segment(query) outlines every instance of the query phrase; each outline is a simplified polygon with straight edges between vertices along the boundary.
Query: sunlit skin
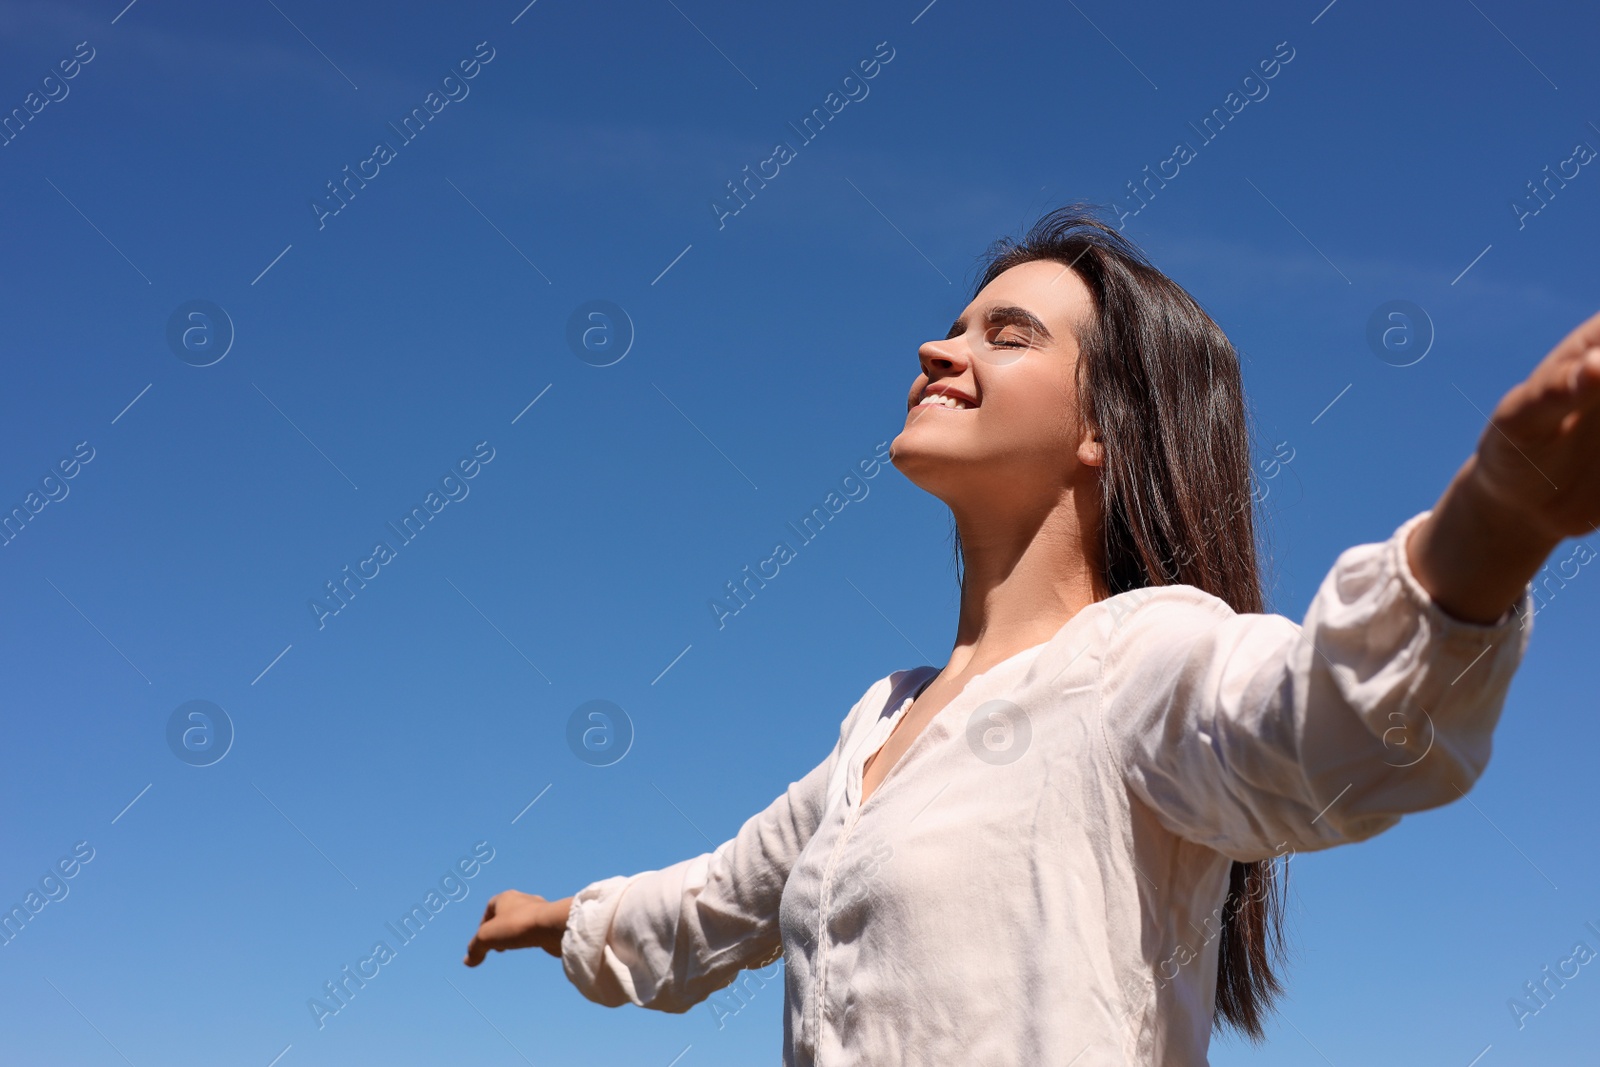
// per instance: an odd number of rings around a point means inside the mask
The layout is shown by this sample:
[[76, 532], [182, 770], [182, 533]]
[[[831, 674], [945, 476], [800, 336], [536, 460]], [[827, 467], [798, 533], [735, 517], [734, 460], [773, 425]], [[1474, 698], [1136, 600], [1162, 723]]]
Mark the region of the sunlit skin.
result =
[[[1097, 480], [1105, 458], [1094, 428], [1078, 421], [1074, 379], [1078, 350], [1075, 327], [1090, 310], [1090, 293], [1076, 274], [1051, 261], [1032, 261], [1001, 273], [962, 312], [946, 339], [926, 342], [918, 350], [920, 369], [908, 393], [905, 426], [891, 444], [891, 461], [908, 479], [949, 505], [962, 539], [965, 574], [954, 646], [945, 668], [916, 701], [863, 772], [863, 805], [924, 726], [973, 676], [1051, 637], [1082, 608], [1108, 595], [1095, 557], [1099, 524]], [[1571, 332], [1498, 402], [1472, 453], [1405, 545], [1412, 572], [1442, 610], [1460, 620], [1488, 625], [1506, 615], [1557, 544], [1600, 528], [1600, 317], [1598, 312]], [[509, 889], [491, 898], [463, 962], [476, 967], [490, 951], [537, 946], [559, 957], [572, 897], [555, 901]], [[918, 407], [929, 387], [955, 390], [978, 403], [968, 410]]]
[[[1092, 311], [1092, 295], [1078, 276], [1058, 263], [1041, 259], [1000, 273], [961, 313], [944, 339], [924, 343], [917, 352], [921, 370], [910, 386], [904, 430], [891, 442], [891, 463], [911, 481], [951, 508], [962, 543], [964, 578], [955, 642], [947, 664], [916, 700], [863, 771], [863, 805], [929, 721], [977, 675], [1021, 651], [1047, 641], [1082, 608], [1109, 595], [1099, 564], [1099, 479], [1104, 453], [1093, 428], [1079, 421], [1075, 376], [1079, 353], [1077, 326]], [[954, 390], [977, 403], [966, 411], [918, 405], [927, 391]]]

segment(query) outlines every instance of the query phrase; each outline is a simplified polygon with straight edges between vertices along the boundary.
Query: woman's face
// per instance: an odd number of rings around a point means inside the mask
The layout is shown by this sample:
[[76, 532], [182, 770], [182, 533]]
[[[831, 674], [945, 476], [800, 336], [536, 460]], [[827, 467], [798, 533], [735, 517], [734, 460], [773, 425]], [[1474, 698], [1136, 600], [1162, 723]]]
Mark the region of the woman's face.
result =
[[[1100, 445], [1078, 419], [1075, 374], [1079, 353], [1075, 325], [1092, 313], [1092, 297], [1082, 280], [1061, 262], [1037, 260], [1008, 269], [992, 280], [962, 312], [945, 339], [923, 343], [918, 353], [921, 370], [910, 387], [905, 427], [891, 444], [891, 463], [915, 484], [950, 504], [962, 499], [992, 500], [996, 491], [1036, 500], [1079, 482], [1103, 461]], [[954, 398], [955, 406], [933, 398], [941, 394]]]

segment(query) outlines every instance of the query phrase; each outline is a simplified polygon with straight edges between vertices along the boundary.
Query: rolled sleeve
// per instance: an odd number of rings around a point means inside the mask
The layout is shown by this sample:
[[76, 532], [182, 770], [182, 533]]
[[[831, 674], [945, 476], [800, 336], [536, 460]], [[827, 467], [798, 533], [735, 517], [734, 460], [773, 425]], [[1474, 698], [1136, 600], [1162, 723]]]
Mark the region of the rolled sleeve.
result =
[[563, 969], [568, 979], [589, 999], [609, 1007], [615, 1007], [630, 1002], [639, 1003], [631, 970], [622, 964], [608, 943], [610, 929], [624, 893], [633, 879], [627, 876], [614, 876], [588, 885], [574, 895], [561, 945]]
[[1532, 590], [1492, 625], [1456, 620], [1435, 603], [1410, 570], [1405, 540], [1427, 511], [1408, 519], [1385, 541], [1345, 549], [1321, 584], [1300, 624], [1273, 614], [1237, 614], [1224, 602], [1189, 586], [1163, 587], [1120, 619], [1102, 663], [1102, 726], [1114, 760], [1130, 788], [1172, 832], [1245, 862], [1367, 839], [1395, 825], [1402, 815], [1443, 805], [1462, 796], [1485, 770], [1507, 691], [1531, 636]]

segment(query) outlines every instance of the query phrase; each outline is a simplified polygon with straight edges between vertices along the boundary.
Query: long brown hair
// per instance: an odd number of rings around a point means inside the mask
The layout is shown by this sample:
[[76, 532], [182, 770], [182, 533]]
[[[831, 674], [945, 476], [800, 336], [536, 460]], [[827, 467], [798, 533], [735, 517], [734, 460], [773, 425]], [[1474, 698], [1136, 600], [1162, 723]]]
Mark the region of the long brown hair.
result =
[[[1081, 418], [1098, 431], [1105, 456], [1100, 478], [1104, 575], [1111, 593], [1162, 584], [1190, 584], [1225, 601], [1238, 613], [1261, 613], [1264, 603], [1254, 521], [1248, 419], [1237, 353], [1220, 328], [1187, 292], [1151, 265], [1141, 250], [1098, 217], [1092, 205], [1078, 203], [1061, 207], [1040, 218], [1021, 239], [1001, 238], [986, 251], [973, 297], [1005, 270], [1033, 260], [1056, 260], [1075, 272], [1093, 295], [1094, 311], [1080, 327], [1077, 384]], [[1273, 968], [1282, 964], [1286, 861], [1280, 873], [1273, 860], [1232, 864], [1220, 938], [1213, 1028], [1231, 1027], [1255, 1042], [1264, 1038], [1263, 1020], [1283, 987]], [[960, 532], [953, 533], [957, 580], [962, 576]]]

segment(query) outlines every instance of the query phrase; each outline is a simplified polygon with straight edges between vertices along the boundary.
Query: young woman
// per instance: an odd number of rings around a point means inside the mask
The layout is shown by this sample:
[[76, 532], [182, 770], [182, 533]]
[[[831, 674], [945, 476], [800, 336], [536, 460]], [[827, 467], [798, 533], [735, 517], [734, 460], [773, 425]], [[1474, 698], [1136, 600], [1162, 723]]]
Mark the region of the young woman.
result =
[[542, 946], [589, 1000], [684, 1012], [750, 968], [785, 961], [784, 1064], [1203, 1065], [1212, 1028], [1228, 1025], [1256, 1039], [1276, 992], [1282, 895], [1277, 859], [1373, 837], [1410, 813], [1456, 801], [1484, 770], [1504, 698], [1532, 631], [1529, 580], [1560, 541], [1600, 525], [1600, 313], [1575, 330], [1499, 403], [1476, 448], [1432, 508], [1405, 521], [1386, 539], [1342, 552], [1299, 623], [1262, 611], [1244, 401], [1236, 351], [1196, 302], [1090, 210], [1075, 204], [1047, 215], [1019, 242], [997, 242], [973, 298], [944, 339], [924, 343], [891, 463], [952, 509], [964, 569], [956, 637], [947, 665], [896, 671], [874, 683], [844, 718], [833, 752], [716, 850], [659, 870], [601, 880], [560, 901], [509, 890], [492, 897], [464, 962], [475, 967], [490, 950]]

